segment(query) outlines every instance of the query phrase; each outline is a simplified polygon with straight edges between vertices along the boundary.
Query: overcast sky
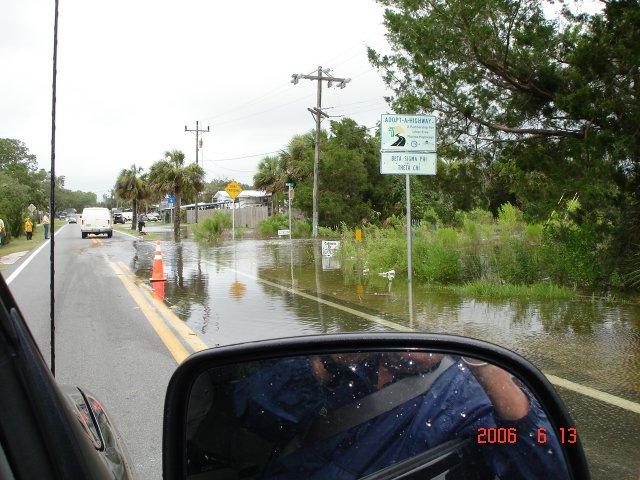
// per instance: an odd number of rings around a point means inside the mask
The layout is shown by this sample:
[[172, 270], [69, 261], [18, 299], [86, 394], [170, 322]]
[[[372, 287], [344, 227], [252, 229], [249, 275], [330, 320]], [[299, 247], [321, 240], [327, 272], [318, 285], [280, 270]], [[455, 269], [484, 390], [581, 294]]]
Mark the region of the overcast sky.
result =
[[[371, 127], [388, 108], [382, 97], [389, 93], [366, 57], [366, 45], [387, 53], [382, 7], [372, 0], [293, 0], [228, 2], [205, 0], [60, 0], [57, 141], [56, 173], [65, 176], [67, 188], [94, 191], [99, 198], [111, 188], [119, 171], [133, 164], [148, 167], [170, 149], [183, 149], [189, 162], [195, 161], [195, 134], [183, 132], [185, 125], [194, 129], [196, 120], [213, 131], [204, 135], [203, 165], [209, 178], [224, 177], [250, 183], [262, 154], [282, 149], [293, 135], [313, 129], [313, 121], [307, 108], [315, 105], [316, 84], [306, 79], [295, 86], [290, 83], [292, 73], [311, 73], [319, 65], [333, 69], [333, 76], [352, 78], [346, 89], [323, 88], [323, 105], [328, 113], [349, 115], [359, 123]], [[43, 168], [50, 169], [50, 114], [53, 0], [3, 0], [0, 4], [0, 136], [23, 140]], [[593, 0], [578, 0], [579, 9], [598, 10], [602, 5]], [[554, 18], [553, 6], [546, 11]]]
[[[184, 132], [185, 124], [194, 129], [196, 120], [213, 131], [205, 135], [203, 154], [207, 178], [226, 177], [250, 183], [260, 156], [242, 157], [275, 151], [285, 146], [293, 135], [313, 129], [313, 121], [307, 107], [315, 106], [316, 85], [307, 79], [295, 86], [290, 83], [291, 73], [310, 73], [320, 65], [333, 69], [332, 75], [352, 78], [346, 89], [323, 88], [323, 105], [330, 114], [345, 114], [370, 127], [388, 110], [382, 96], [388, 93], [377, 71], [371, 68], [366, 56], [366, 45], [388, 52], [382, 24], [383, 9], [371, 0], [277, 1], [214, 2], [209, 0], [162, 1], [158, 0], [61, 0], [59, 22], [56, 174], [65, 175], [67, 188], [107, 193], [120, 170], [134, 163], [147, 168], [168, 149], [183, 149], [189, 162], [195, 161], [195, 134]], [[43, 168], [50, 169], [50, 114], [53, 2], [49, 0], [8, 0], [0, 5], [0, 136], [23, 140]]]

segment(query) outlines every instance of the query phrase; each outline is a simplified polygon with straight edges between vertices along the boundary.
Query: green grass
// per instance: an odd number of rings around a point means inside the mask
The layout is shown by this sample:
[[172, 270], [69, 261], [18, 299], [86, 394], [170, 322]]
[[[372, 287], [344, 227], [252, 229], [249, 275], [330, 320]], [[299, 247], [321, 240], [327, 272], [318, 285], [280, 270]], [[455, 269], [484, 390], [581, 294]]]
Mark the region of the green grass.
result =
[[566, 287], [543, 283], [539, 283], [528, 285], [500, 284], [483, 281], [475, 281], [462, 285], [428, 285], [427, 288], [448, 291], [456, 293], [462, 296], [486, 299], [504, 300], [507, 299], [537, 299], [544, 300], [567, 299], [576, 297], [577, 293], [573, 290]]
[[123, 224], [118, 224], [113, 227], [115, 230], [135, 236], [140, 238], [144, 240], [156, 240], [164, 238], [164, 232], [146, 232], [146, 235], [140, 235], [138, 230], [131, 230], [130, 226], [126, 224], [122, 225]]
[[[12, 238], [9, 244], [0, 246], [0, 257], [18, 252], [31, 250], [41, 245], [44, 241], [44, 229], [40, 224], [34, 231], [32, 240], [26, 240], [26, 237], [23, 235], [17, 238]], [[61, 223], [60, 221], [56, 221], [55, 226], [55, 230], [57, 231], [66, 223]], [[7, 266], [0, 264], [0, 269], [1, 269]]]

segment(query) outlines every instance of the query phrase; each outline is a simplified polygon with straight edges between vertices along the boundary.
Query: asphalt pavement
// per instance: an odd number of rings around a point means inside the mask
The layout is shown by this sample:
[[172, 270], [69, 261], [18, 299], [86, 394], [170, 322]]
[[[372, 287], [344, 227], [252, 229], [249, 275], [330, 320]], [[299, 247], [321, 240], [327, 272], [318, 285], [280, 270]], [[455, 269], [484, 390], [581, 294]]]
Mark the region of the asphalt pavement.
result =
[[[126, 251], [136, 240], [118, 232], [110, 239], [82, 239], [79, 226], [68, 225], [56, 234], [55, 308], [56, 316], [56, 379], [61, 383], [83, 387], [94, 393], [103, 403], [124, 439], [136, 470], [142, 479], [161, 478], [163, 404], [168, 380], [178, 364], [150, 323], [139, 303], [135, 301], [112, 264], [117, 260], [108, 256], [113, 243], [121, 243], [119, 251]], [[24, 263], [21, 271], [11, 280], [10, 287], [45, 358], [49, 361], [50, 356], [49, 263], [48, 243], [31, 258], [27, 257], [9, 271], [1, 272], [6, 279]]]

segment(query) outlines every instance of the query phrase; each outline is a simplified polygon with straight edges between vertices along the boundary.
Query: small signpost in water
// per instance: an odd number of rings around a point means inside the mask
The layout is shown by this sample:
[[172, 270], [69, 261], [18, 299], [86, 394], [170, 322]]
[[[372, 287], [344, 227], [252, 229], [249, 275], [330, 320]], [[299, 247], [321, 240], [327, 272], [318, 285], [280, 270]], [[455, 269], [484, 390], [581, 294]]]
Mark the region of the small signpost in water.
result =
[[291, 206], [292, 196], [293, 187], [295, 187], [295, 182], [292, 180], [288, 180], [285, 185], [288, 187], [288, 212], [289, 228], [288, 233], [290, 241], [291, 239], [292, 221]]
[[388, 114], [381, 117], [381, 174], [404, 174], [406, 182], [407, 267], [408, 271], [408, 303], [410, 324], [413, 325], [412, 272], [412, 247], [410, 185], [410, 175], [435, 175], [437, 159], [436, 150], [436, 117], [423, 115], [398, 115]]
[[232, 181], [226, 185], [225, 190], [233, 201], [232, 206], [232, 237], [235, 241], [235, 200], [238, 195], [242, 192], [242, 186], [238, 182]]

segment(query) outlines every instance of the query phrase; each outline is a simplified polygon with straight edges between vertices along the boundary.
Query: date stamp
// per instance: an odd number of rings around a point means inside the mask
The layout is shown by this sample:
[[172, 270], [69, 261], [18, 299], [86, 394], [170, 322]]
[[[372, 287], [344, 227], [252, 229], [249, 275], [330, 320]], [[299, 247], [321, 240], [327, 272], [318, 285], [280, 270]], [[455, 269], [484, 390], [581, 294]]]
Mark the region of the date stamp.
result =
[[[514, 444], [518, 442], [518, 435], [517, 430], [514, 426], [509, 428], [503, 427], [481, 427], [477, 429], [476, 440], [477, 444]], [[563, 444], [575, 444], [577, 441], [577, 433], [576, 428], [572, 427], [566, 428], [561, 426], [559, 429], [558, 443]], [[545, 428], [537, 428], [535, 432], [535, 441], [540, 445], [545, 445], [549, 440], [549, 434]]]

